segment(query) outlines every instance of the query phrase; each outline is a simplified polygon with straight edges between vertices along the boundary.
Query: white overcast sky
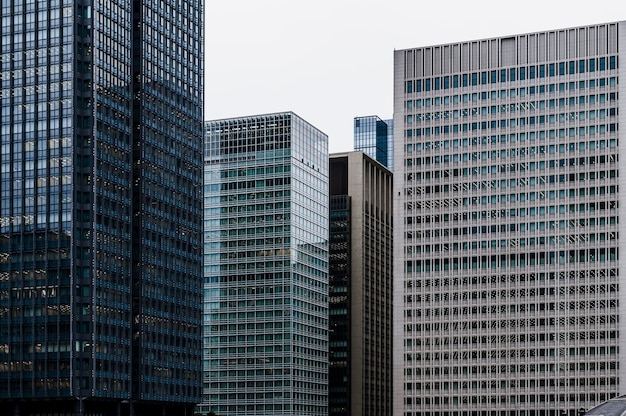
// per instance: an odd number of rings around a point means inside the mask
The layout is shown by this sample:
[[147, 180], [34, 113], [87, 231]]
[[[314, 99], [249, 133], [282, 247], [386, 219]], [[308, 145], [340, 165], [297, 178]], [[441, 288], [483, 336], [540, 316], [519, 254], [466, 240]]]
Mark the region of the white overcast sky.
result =
[[393, 117], [393, 50], [592, 24], [626, 20], [626, 4], [621, 0], [520, 0], [516, 1], [456, 0], [388, 0], [384, 1], [362, 0], [205, 0], [205, 119], [210, 120], [285, 111], [293, 111], [329, 136], [329, 149], [331, 153], [353, 150], [353, 120], [355, 116], [377, 115], [385, 119]]

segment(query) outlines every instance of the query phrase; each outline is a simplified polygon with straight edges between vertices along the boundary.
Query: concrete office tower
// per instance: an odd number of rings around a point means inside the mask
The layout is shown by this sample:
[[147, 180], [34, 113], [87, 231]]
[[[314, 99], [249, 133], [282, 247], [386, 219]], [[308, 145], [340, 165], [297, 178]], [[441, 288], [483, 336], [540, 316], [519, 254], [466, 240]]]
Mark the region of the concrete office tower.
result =
[[625, 158], [618, 127], [626, 123], [624, 82], [619, 82], [626, 66], [626, 26], [622, 22], [395, 51], [395, 133], [394, 239], [395, 307], [394, 381], [398, 381], [394, 402], [397, 415], [548, 415], [573, 414], [625, 391], [626, 316], [618, 298], [624, 297], [624, 219], [620, 212], [626, 209], [619, 164]]
[[363, 415], [391, 415], [392, 411], [392, 187], [392, 173], [381, 164], [360, 151], [330, 155], [330, 241], [329, 245], [330, 261], [330, 361], [329, 384], [329, 416]]
[[198, 413], [225, 415], [327, 415], [328, 387], [328, 137], [292, 112], [212, 121], [205, 123], [205, 293], [204, 398]]
[[361, 150], [390, 170], [393, 170], [393, 120], [383, 120], [376, 116], [354, 117], [354, 150]]
[[0, 406], [6, 415], [189, 415], [201, 397], [202, 189], [202, 2], [189, 0], [99, 1], [39, 0], [1, 2], [0, 107]]

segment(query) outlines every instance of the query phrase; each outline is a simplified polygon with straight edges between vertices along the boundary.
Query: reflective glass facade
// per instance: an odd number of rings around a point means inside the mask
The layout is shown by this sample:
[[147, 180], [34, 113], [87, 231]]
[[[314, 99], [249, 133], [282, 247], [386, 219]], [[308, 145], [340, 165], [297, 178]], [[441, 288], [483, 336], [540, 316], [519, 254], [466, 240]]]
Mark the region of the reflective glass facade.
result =
[[376, 116], [366, 116], [362, 117], [355, 117], [354, 122], [354, 149], [362, 151], [389, 169], [393, 171], [393, 120], [382, 120]]
[[621, 22], [405, 50], [395, 52], [395, 141], [394, 234], [394, 306], [396, 342], [394, 348], [395, 407], [401, 415], [461, 415], [460, 409], [475, 415], [572, 415], [615, 396], [624, 389], [624, 309], [620, 302], [624, 285], [624, 199], [619, 161], [625, 159], [618, 126], [625, 121], [623, 80], [626, 26]]
[[[331, 195], [330, 201], [329, 254], [329, 274], [330, 282], [329, 293], [330, 297], [329, 308], [329, 397], [329, 415], [348, 415], [350, 408], [349, 381], [350, 345], [349, 292], [350, 286], [350, 252], [351, 248], [350, 233], [351, 204], [350, 197], [346, 194], [341, 195]], [[331, 163], [331, 175], [333, 175], [333, 168]]]
[[202, 52], [202, 1], [134, 1], [8, 0], [2, 2], [0, 64], [0, 401], [10, 414], [146, 414], [191, 411], [200, 397], [201, 357], [201, 246]]
[[240, 415], [327, 415], [328, 377], [328, 137], [291, 112], [206, 122], [204, 181], [205, 218], [204, 309], [204, 399], [198, 410], [199, 414]]

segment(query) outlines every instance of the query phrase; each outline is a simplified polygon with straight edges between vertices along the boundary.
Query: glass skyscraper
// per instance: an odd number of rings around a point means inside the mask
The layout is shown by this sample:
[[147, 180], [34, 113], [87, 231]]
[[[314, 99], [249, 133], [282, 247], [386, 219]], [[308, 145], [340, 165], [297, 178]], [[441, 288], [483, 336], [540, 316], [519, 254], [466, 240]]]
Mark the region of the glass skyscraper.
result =
[[376, 116], [354, 117], [354, 150], [360, 150], [389, 169], [393, 171], [393, 119], [387, 120], [383, 120]]
[[395, 407], [397, 415], [572, 415], [624, 392], [626, 364], [624, 360], [626, 319], [623, 305], [624, 283], [624, 173], [618, 165], [625, 157], [619, 126], [626, 123], [624, 84], [626, 25], [619, 22], [395, 51], [395, 124], [394, 239], [394, 295], [395, 335], [394, 352]]
[[205, 217], [204, 382], [204, 399], [197, 412], [204, 415], [210, 412], [221, 415], [328, 415], [328, 137], [293, 113], [281, 113], [206, 122], [204, 182]]
[[109, 0], [2, 1], [0, 33], [0, 404], [8, 415], [47, 415], [190, 414], [201, 396], [202, 198], [202, 27], [203, 5], [200, 0], [125, 1]]

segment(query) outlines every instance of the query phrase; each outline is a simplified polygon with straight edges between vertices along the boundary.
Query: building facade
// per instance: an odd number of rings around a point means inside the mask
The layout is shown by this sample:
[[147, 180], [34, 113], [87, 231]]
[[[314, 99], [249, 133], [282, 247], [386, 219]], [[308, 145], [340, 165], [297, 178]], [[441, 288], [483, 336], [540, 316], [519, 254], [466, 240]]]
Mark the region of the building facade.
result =
[[389, 169], [393, 171], [393, 119], [383, 120], [376, 116], [354, 117], [354, 149], [362, 151]]
[[204, 399], [198, 410], [199, 414], [238, 415], [327, 415], [328, 387], [328, 137], [292, 112], [248, 117], [211, 121], [205, 124], [205, 199]]
[[392, 415], [392, 277], [392, 175], [390, 171], [361, 151], [330, 155], [330, 240], [329, 244], [330, 292], [330, 327], [329, 416], [362, 415]]
[[191, 412], [201, 396], [202, 196], [202, 29], [203, 3], [195, 0], [133, 1], [2, 1], [0, 60], [0, 403], [10, 415], [178, 415]]
[[395, 271], [394, 302], [396, 342], [394, 346], [395, 414], [400, 415], [523, 415], [572, 415], [625, 391], [624, 335], [623, 281], [624, 223], [621, 213], [626, 203], [618, 161], [624, 159], [619, 127], [626, 121], [624, 82], [619, 83], [625, 67], [626, 26], [620, 22], [395, 51], [394, 97], [395, 155], [394, 213]]

